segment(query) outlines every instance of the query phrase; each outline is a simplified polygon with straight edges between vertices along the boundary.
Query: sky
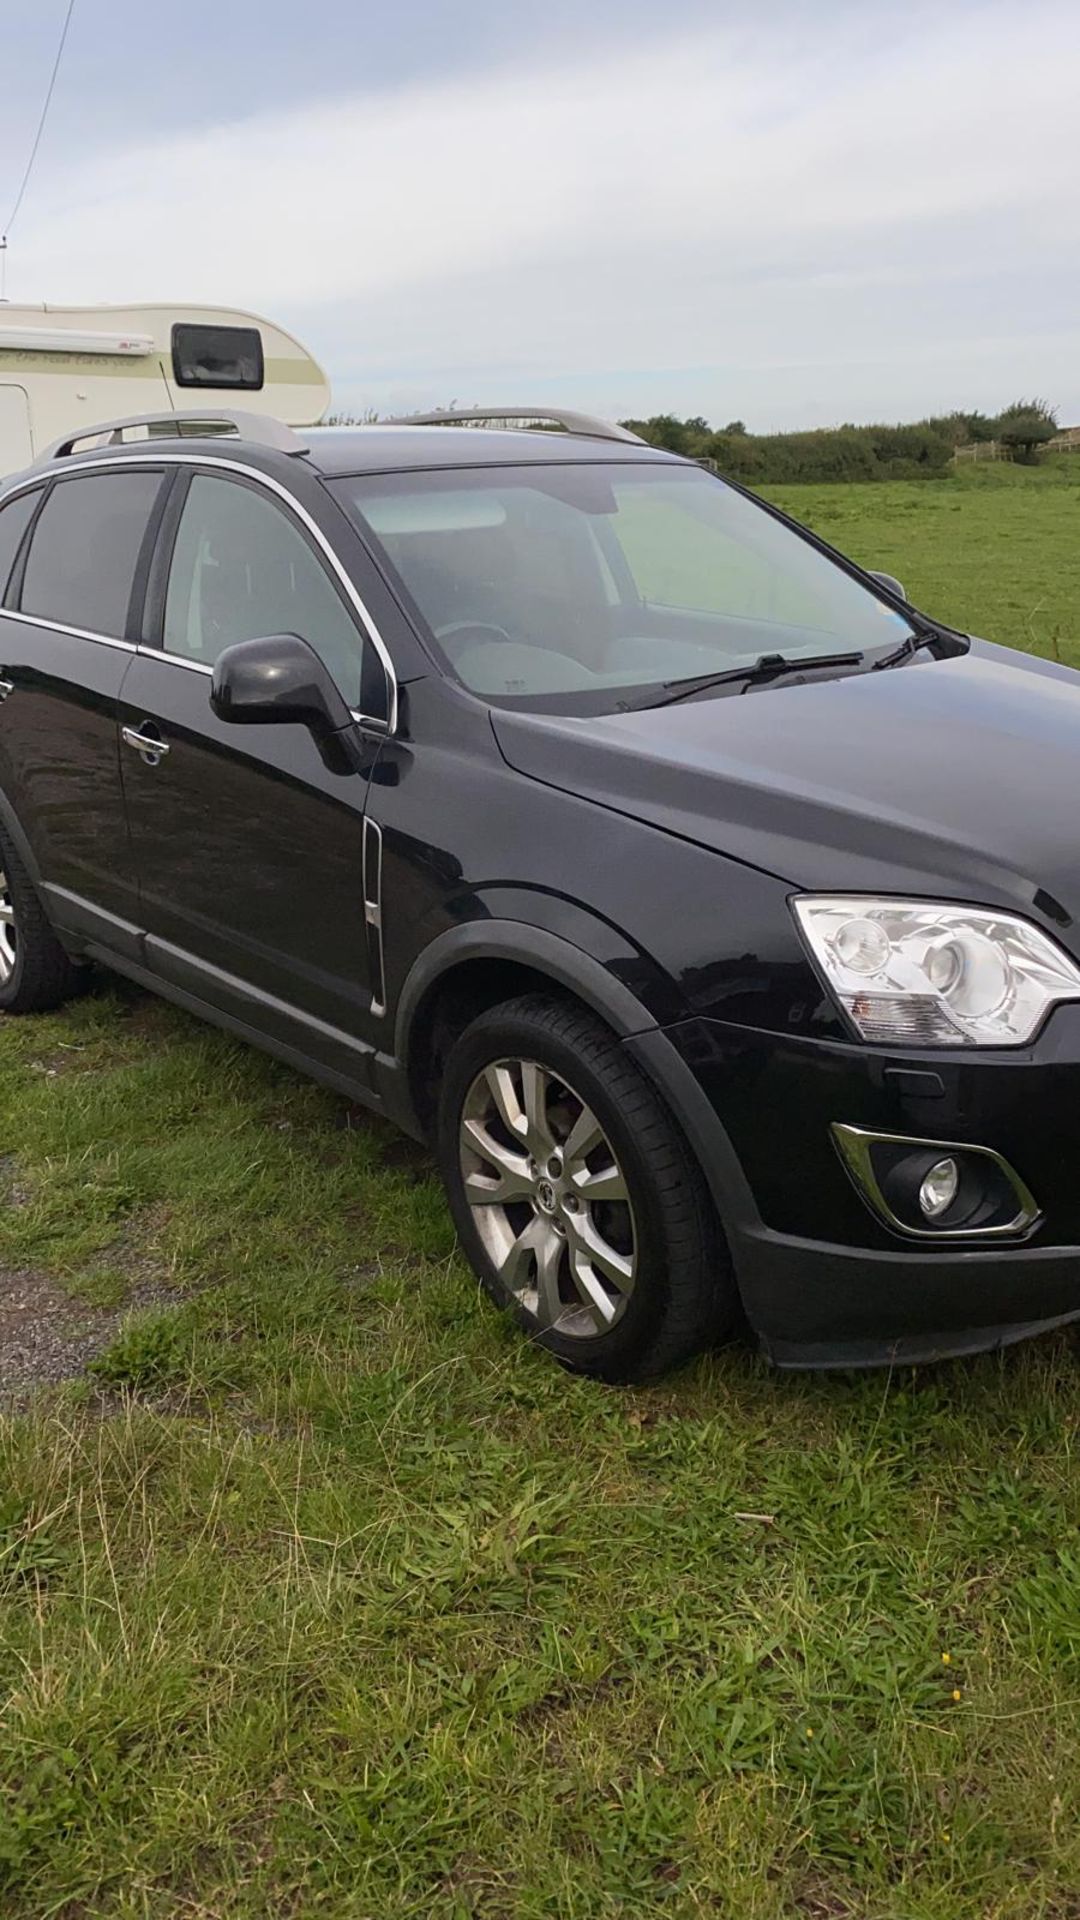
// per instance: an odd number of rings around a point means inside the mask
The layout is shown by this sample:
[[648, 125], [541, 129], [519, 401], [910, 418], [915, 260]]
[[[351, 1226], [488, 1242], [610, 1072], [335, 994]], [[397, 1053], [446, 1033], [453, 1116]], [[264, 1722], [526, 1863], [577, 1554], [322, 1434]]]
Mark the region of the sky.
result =
[[[1033, 393], [1056, 405], [1063, 424], [1080, 424], [1080, 7], [1075, 0], [662, 0], [193, 0], [79, 0], [33, 180], [9, 237], [7, 292], [11, 302], [202, 301], [265, 312], [299, 335], [328, 371], [335, 408], [387, 412], [444, 404], [565, 404], [618, 417], [668, 411], [769, 430], [1000, 406]], [[0, 222], [17, 193], [67, 0], [0, 0]]]

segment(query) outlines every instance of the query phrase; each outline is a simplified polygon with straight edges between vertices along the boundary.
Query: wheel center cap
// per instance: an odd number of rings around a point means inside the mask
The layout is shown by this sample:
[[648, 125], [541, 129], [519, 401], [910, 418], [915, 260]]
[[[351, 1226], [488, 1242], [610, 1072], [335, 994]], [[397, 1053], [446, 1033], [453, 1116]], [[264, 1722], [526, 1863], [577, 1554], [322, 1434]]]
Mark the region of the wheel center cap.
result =
[[553, 1214], [557, 1207], [557, 1198], [554, 1186], [549, 1180], [543, 1179], [538, 1182], [535, 1192], [536, 1204], [544, 1214]]

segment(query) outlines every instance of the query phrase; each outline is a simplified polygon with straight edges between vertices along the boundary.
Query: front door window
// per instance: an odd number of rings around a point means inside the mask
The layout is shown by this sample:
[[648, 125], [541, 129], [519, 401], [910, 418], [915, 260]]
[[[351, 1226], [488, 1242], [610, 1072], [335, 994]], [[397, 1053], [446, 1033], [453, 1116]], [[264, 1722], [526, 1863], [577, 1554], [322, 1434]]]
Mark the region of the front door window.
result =
[[293, 633], [308, 642], [328, 667], [350, 708], [362, 707], [361, 685], [368, 643], [310, 542], [289, 514], [253, 485], [197, 472], [191, 481], [176, 538], [166, 598], [163, 639], [165, 651], [212, 666], [224, 648], [240, 641], [282, 633]]

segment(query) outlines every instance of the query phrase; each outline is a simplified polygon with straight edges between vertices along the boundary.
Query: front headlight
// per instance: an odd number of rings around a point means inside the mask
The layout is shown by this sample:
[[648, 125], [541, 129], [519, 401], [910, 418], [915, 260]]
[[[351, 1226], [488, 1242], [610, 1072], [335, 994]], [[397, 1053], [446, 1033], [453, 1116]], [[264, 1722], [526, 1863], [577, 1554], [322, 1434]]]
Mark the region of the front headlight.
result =
[[805, 896], [792, 901], [796, 917], [825, 978], [861, 1036], [874, 1042], [934, 1046], [1022, 1044], [1033, 1037], [1050, 1007], [1060, 1000], [1080, 999], [1080, 969], [1046, 934], [1017, 916], [963, 907], [887, 899]]

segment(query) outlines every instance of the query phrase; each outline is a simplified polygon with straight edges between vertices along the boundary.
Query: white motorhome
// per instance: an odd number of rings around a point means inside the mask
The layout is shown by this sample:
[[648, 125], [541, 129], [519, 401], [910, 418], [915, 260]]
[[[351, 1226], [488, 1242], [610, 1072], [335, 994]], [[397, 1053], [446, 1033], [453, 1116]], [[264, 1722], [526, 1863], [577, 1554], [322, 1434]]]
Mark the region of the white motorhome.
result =
[[325, 374], [305, 348], [283, 329], [255, 315], [218, 308], [157, 305], [81, 307], [0, 304], [0, 477], [26, 466], [58, 437], [98, 421], [138, 414], [198, 411], [200, 396], [229, 396], [247, 411], [272, 414], [291, 425], [310, 425], [322, 418], [331, 398]]

